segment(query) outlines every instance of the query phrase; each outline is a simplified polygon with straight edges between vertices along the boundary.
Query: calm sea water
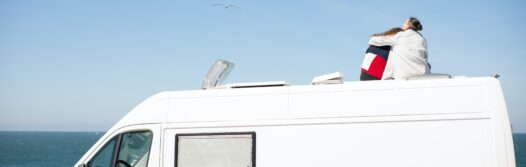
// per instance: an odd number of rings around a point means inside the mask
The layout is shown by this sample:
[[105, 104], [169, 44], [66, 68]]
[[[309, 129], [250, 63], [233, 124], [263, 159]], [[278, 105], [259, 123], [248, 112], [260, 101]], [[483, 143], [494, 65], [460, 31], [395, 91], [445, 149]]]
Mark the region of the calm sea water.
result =
[[[99, 132], [0, 132], [0, 167], [72, 167], [76, 162], [103, 134]], [[516, 155], [517, 167], [526, 167], [526, 134], [514, 134], [515, 153]]]
[[100, 132], [20, 132], [0, 132], [0, 167], [72, 167], [76, 162], [104, 133]]

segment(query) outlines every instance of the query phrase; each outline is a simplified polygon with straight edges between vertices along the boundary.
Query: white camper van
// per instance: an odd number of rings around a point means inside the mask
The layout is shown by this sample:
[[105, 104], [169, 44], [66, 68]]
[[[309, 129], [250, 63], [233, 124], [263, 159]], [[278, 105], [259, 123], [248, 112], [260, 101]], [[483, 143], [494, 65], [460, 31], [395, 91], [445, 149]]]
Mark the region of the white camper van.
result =
[[[428, 78], [405, 80], [353, 82], [340, 83], [341, 78], [335, 77], [323, 78], [312, 85], [291, 86], [283, 82], [221, 85], [217, 80], [205, 80], [204, 90], [162, 92], [147, 99], [131, 111], [94, 144], [77, 163], [77, 167], [232, 167], [387, 167], [515, 167], [512, 133], [504, 98], [499, 82], [495, 77]], [[221, 72], [214, 76], [220, 80], [225, 74]]]

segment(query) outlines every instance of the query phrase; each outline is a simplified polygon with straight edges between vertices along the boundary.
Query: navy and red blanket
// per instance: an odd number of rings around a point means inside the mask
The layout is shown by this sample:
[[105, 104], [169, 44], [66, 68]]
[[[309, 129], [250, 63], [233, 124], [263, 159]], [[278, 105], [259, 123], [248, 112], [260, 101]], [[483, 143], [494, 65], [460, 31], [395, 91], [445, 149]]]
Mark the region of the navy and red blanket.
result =
[[391, 48], [390, 46], [380, 46], [382, 47], [370, 45], [367, 50], [366, 53], [364, 60], [362, 64], [361, 71], [360, 80], [364, 81], [365, 80], [381, 80], [384, 72], [389, 55], [389, 52]]

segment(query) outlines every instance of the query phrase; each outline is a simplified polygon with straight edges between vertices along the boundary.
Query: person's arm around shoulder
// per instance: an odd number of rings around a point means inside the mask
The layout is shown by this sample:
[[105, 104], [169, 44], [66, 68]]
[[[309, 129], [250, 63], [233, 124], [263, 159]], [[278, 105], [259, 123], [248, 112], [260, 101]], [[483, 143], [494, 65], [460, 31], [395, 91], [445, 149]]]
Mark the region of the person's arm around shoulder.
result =
[[395, 45], [397, 40], [399, 37], [401, 33], [397, 33], [397, 34], [390, 36], [375, 36], [371, 37], [368, 43], [370, 44], [368, 45], [381, 46], [391, 46]]

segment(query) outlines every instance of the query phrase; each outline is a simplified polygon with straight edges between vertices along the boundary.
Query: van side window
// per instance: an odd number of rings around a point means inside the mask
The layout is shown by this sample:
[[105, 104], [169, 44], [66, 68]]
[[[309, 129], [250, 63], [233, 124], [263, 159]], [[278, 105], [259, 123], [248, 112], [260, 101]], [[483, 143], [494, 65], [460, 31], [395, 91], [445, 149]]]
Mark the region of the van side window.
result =
[[124, 166], [142, 167], [146, 167], [147, 165], [151, 142], [152, 142], [152, 136], [151, 132], [136, 132], [134, 133], [126, 133], [122, 135], [122, 139], [120, 145], [120, 149], [119, 151], [117, 164], [121, 165], [125, 163], [129, 164], [130, 166], [126, 165]]
[[147, 165], [152, 139], [152, 132], [130, 132], [117, 135], [108, 142], [87, 164], [88, 167], [115, 167], [113, 166], [122, 167], [146, 167]]
[[115, 137], [109, 141], [95, 156], [88, 164], [88, 166], [93, 167], [110, 167], [112, 164], [112, 160], [113, 162], [115, 152], [114, 151], [116, 146], [116, 142], [118, 138], [119, 137]]
[[196, 134], [176, 134], [176, 140], [175, 167], [214, 167], [218, 166], [237, 167], [255, 167], [255, 146], [256, 141], [255, 136], [255, 132], [244, 132], [240, 133], [218, 133]]

